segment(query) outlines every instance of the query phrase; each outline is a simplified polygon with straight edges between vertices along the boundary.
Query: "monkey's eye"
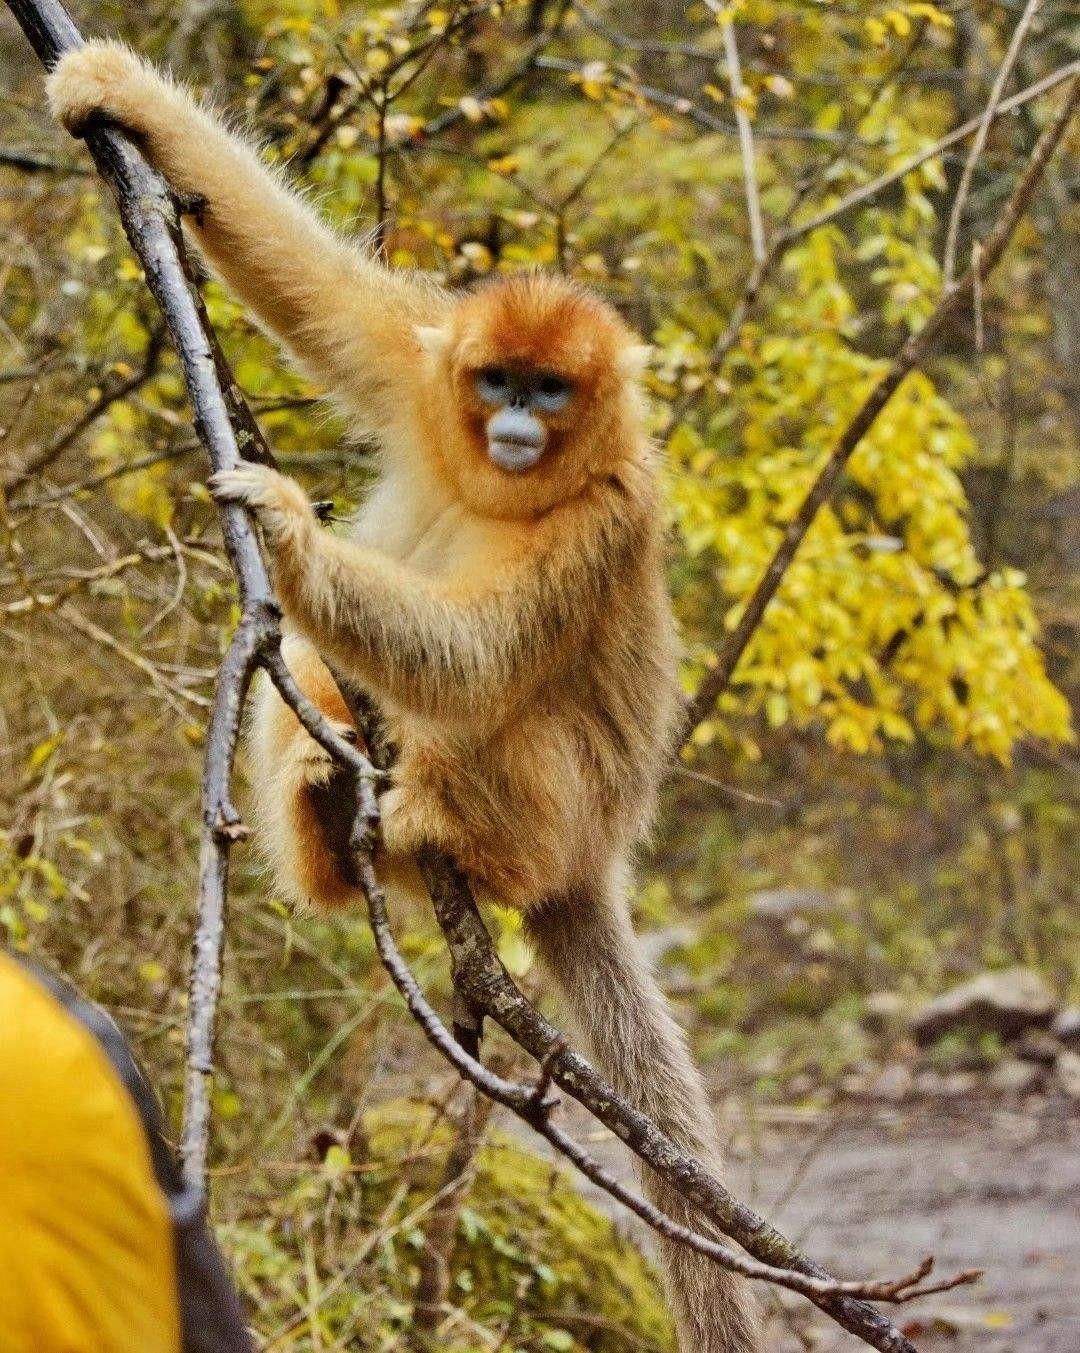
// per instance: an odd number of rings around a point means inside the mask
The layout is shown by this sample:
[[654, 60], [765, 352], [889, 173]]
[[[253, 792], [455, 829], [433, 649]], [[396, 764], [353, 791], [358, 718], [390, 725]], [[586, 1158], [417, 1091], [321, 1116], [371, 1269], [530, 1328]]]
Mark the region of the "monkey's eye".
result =
[[510, 383], [507, 371], [497, 367], [488, 367], [480, 370], [476, 376], [476, 389], [481, 399], [488, 403], [500, 404], [505, 402], [509, 391]]
[[540, 376], [535, 387], [533, 402], [541, 409], [553, 413], [567, 406], [572, 393], [572, 386], [569, 381], [553, 373], [545, 373]]

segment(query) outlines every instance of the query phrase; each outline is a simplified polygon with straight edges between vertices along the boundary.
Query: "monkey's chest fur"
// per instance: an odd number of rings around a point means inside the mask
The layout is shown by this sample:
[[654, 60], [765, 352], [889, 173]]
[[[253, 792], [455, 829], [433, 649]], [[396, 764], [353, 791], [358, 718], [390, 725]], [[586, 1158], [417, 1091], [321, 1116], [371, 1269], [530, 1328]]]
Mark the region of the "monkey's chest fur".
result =
[[[451, 854], [482, 890], [505, 904], [526, 908], [574, 888], [602, 888], [614, 861], [625, 856], [650, 827], [679, 712], [674, 629], [657, 549], [647, 549], [634, 558], [622, 577], [604, 579], [605, 605], [585, 628], [575, 623], [573, 606], [558, 633], [536, 639], [543, 646], [528, 685], [507, 689], [497, 705], [455, 722], [429, 720], [384, 701], [387, 720], [399, 751], [393, 787], [384, 800], [383, 835], [389, 855], [410, 857], [420, 846], [433, 844]], [[357, 536], [465, 593], [515, 564], [524, 544], [515, 525], [472, 518], [455, 506], [434, 518], [426, 530], [409, 540], [382, 536], [362, 514], [356, 525]]]

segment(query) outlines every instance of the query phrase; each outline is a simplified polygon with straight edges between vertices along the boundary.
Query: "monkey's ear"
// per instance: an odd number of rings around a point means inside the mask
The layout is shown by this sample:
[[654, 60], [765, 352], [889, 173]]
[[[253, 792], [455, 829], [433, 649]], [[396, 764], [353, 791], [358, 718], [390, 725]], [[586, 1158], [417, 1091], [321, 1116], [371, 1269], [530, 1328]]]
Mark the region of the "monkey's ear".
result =
[[617, 360], [617, 364], [620, 375], [629, 380], [638, 378], [643, 372], [647, 366], [653, 351], [652, 345], [641, 343], [635, 343], [628, 346], [621, 351]]
[[417, 325], [413, 330], [423, 352], [432, 358], [437, 358], [445, 352], [450, 342], [451, 335], [448, 326], [439, 326]]

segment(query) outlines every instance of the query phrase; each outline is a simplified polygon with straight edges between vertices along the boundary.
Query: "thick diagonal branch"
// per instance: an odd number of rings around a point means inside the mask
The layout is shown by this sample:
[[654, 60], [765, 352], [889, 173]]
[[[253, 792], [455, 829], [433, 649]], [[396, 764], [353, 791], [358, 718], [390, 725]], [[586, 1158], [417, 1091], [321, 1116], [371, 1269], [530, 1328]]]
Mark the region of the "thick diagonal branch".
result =
[[[475, 1008], [495, 1019], [540, 1060], [543, 1072], [536, 1086], [509, 1081], [486, 1067], [455, 1040], [428, 1002], [394, 942], [370, 856], [377, 773], [367, 758], [343, 740], [303, 697], [280, 657], [279, 612], [251, 523], [242, 511], [226, 506], [221, 517], [226, 550], [239, 584], [242, 617], [219, 676], [210, 723], [204, 778], [199, 903], [193, 970], [183, 1151], [188, 1181], [203, 1186], [209, 1133], [209, 1084], [225, 922], [229, 847], [245, 833], [229, 795], [232, 769], [246, 691], [256, 667], [263, 666], [304, 725], [334, 759], [355, 809], [350, 846], [356, 881], [367, 901], [379, 954], [418, 1025], [453, 1067], [485, 1093], [529, 1123], [580, 1170], [659, 1232], [709, 1256], [726, 1268], [803, 1293], [873, 1347], [893, 1353], [913, 1353], [911, 1344], [861, 1297], [904, 1301], [917, 1294], [924, 1267], [894, 1282], [846, 1283], [836, 1281], [805, 1259], [786, 1239], [734, 1198], [693, 1159], [677, 1149], [650, 1120], [621, 1099], [535, 1010], [504, 973], [466, 885], [450, 860], [426, 853], [420, 863], [451, 946], [455, 969]], [[87, 138], [96, 165], [116, 197], [124, 226], [176, 347], [199, 433], [214, 470], [234, 467], [242, 457], [265, 460], [271, 455], [221, 355], [184, 262], [177, 208], [166, 185], [120, 132], [96, 127]], [[747, 1255], [679, 1225], [616, 1180], [551, 1120], [551, 1082], [567, 1090], [617, 1131], [646, 1163], [672, 1181], [686, 1197], [744, 1245]], [[47, 67], [82, 40], [59, 0], [8, 0], [11, 8]], [[373, 708], [358, 708], [374, 758], [388, 754]]]

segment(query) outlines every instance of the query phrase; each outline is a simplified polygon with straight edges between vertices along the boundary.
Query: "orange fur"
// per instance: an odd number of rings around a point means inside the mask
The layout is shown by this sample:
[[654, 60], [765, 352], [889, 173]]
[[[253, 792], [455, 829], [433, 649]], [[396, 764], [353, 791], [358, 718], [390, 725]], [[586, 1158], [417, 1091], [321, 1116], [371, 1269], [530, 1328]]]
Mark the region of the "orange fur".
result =
[[[679, 716], [675, 633], [665, 585], [654, 458], [646, 437], [635, 377], [645, 351], [615, 313], [596, 297], [554, 276], [518, 275], [459, 298], [391, 269], [338, 238], [261, 165], [252, 149], [122, 45], [93, 44], [65, 57], [49, 78], [55, 114], [73, 131], [98, 111], [131, 129], [175, 186], [205, 201], [192, 232], [219, 272], [382, 447], [379, 478], [344, 538], [320, 529], [299, 485], [266, 467], [250, 465], [215, 477], [215, 492], [250, 508], [260, 523], [290, 627], [286, 656], [303, 689], [329, 717], [345, 725], [349, 716], [319, 653], [377, 696], [400, 750], [392, 788], [383, 799], [383, 840], [393, 867], [427, 844], [449, 851], [484, 893], [519, 907], [598, 1061], [617, 1086], [691, 1153], [716, 1155], [705, 1089], [631, 931], [626, 861], [649, 828]], [[280, 884], [297, 896], [339, 906], [350, 900], [313, 797], [329, 778], [329, 761], [267, 684], [258, 695], [249, 747], [260, 839]], [[490, 458], [475, 377], [493, 363], [524, 373], [554, 372], [573, 383], [567, 407], [543, 417], [547, 439], [541, 460], [525, 473], [509, 473]], [[755, 1318], [743, 1284], [687, 1250], [665, 1245], [661, 1251], [686, 1353], [746, 1353], [756, 1347]], [[646, 1175], [648, 1192], [672, 1215], [700, 1226], [679, 1194]]]

